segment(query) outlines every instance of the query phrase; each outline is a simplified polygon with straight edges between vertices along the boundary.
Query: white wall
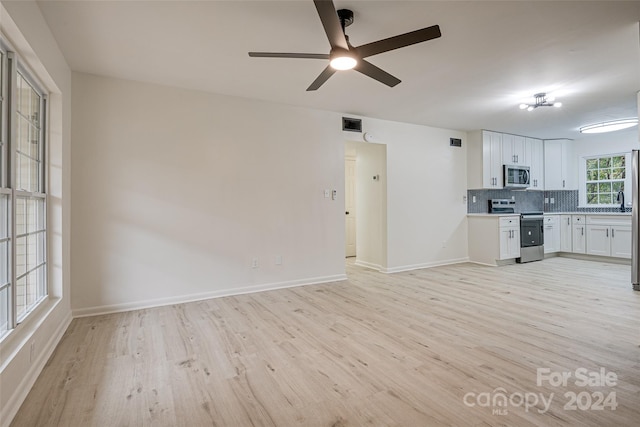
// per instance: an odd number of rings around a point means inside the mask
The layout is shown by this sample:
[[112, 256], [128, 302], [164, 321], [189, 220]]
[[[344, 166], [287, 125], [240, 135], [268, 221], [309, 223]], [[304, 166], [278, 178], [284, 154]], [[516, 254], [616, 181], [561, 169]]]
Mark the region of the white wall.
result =
[[587, 156], [627, 152], [640, 148], [638, 141], [638, 128], [634, 127], [627, 130], [601, 134], [584, 135], [579, 139], [574, 140], [572, 144], [574, 158], [578, 159]]
[[[75, 315], [92, 314], [256, 290], [344, 279], [344, 147], [338, 114], [101, 77], [73, 73], [74, 142], [72, 187], [74, 224], [72, 234], [72, 304]], [[338, 199], [324, 198], [324, 189], [338, 190]], [[251, 268], [254, 257], [259, 259], [259, 268]], [[282, 265], [275, 265], [275, 256], [282, 256]]]
[[[386, 253], [383, 257], [382, 271], [391, 272], [420, 268], [463, 261], [468, 259], [467, 232], [467, 205], [463, 198], [467, 193], [467, 149], [466, 133], [457, 131], [368, 118], [363, 118], [363, 131], [367, 132], [375, 143], [386, 144], [386, 172], [386, 183], [387, 223], [387, 238]], [[463, 139], [462, 147], [451, 147], [448, 142], [450, 137]]]
[[49, 109], [48, 114], [49, 132], [47, 136], [49, 164], [47, 174], [49, 195], [47, 199], [48, 207], [48, 281], [50, 298], [43, 303], [0, 344], [0, 427], [8, 426], [71, 320], [70, 299], [70, 261], [69, 254], [70, 232], [70, 152], [71, 148], [70, 133], [71, 109], [70, 101], [71, 73], [35, 2], [23, 1], [19, 2], [0, 2], [0, 30], [16, 51], [49, 92]]
[[[638, 128], [634, 127], [627, 130], [601, 134], [584, 135], [579, 139], [574, 140], [572, 143], [573, 162], [575, 175], [575, 182], [578, 183], [581, 204], [586, 203], [584, 199], [584, 181], [585, 167], [583, 158], [591, 156], [624, 153], [629, 153], [634, 149], [640, 149], [640, 144], [638, 141]], [[625, 187], [625, 198], [628, 206], [631, 200], [631, 177], [627, 176]]]

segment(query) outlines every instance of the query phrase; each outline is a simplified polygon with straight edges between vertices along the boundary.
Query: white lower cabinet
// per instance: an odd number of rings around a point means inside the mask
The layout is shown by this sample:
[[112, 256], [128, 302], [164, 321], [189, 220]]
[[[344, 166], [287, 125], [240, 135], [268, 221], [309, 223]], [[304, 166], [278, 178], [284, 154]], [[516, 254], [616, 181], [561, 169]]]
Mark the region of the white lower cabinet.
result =
[[610, 247], [610, 227], [605, 225], [587, 225], [587, 254], [603, 256], [610, 256], [611, 252]]
[[571, 215], [561, 215], [559, 223], [560, 223], [560, 252], [572, 252], [572, 230]]
[[486, 214], [476, 215], [472, 214], [468, 216], [468, 227], [469, 257], [470, 261], [491, 265], [499, 265], [503, 260], [506, 263], [520, 257], [520, 219], [519, 215], [506, 215], [508, 216]]
[[631, 258], [632, 234], [631, 227], [619, 226], [611, 226], [611, 256], [616, 257], [632, 259]]
[[586, 233], [585, 216], [581, 215], [572, 215], [572, 248], [571, 252], [581, 254], [586, 254]]
[[544, 215], [544, 254], [559, 252], [561, 240], [560, 235], [560, 215]]
[[586, 222], [586, 253], [590, 255], [607, 256], [622, 258], [631, 258], [631, 231], [630, 218], [608, 218], [604, 216], [588, 216]]
[[500, 227], [500, 252], [499, 259], [502, 260], [516, 258], [520, 257], [520, 231], [519, 226], [513, 227]]

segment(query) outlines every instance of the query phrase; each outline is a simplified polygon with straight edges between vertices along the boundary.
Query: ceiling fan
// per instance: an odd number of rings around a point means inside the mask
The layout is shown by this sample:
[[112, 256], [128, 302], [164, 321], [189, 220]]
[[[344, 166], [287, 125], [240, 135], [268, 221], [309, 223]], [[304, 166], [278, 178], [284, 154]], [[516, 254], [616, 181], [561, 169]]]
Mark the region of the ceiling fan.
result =
[[419, 43], [441, 37], [440, 27], [436, 25], [355, 47], [349, 43], [349, 39], [345, 32], [345, 28], [353, 23], [353, 11], [346, 9], [336, 10], [332, 0], [314, 0], [314, 3], [332, 49], [329, 54], [296, 53], [258, 52], [249, 52], [249, 57], [321, 59], [330, 60], [330, 64], [326, 67], [307, 89], [307, 91], [315, 91], [323, 84], [338, 70], [354, 69], [390, 87], [394, 87], [401, 82], [399, 79], [363, 59], [374, 55]]

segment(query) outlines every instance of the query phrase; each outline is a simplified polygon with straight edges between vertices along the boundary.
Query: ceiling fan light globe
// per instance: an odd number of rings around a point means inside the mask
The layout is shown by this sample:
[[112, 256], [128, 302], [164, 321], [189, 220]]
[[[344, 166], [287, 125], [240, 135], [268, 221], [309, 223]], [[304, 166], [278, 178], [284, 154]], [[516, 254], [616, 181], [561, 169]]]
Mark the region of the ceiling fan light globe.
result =
[[330, 63], [331, 67], [337, 70], [346, 70], [353, 69], [357, 64], [357, 60], [350, 56], [336, 56], [331, 59]]
[[557, 108], [558, 108], [562, 106], [562, 103], [560, 102], [556, 102], [552, 105]]
[[528, 105], [527, 111], [533, 111], [535, 107], [530, 105], [529, 107]]

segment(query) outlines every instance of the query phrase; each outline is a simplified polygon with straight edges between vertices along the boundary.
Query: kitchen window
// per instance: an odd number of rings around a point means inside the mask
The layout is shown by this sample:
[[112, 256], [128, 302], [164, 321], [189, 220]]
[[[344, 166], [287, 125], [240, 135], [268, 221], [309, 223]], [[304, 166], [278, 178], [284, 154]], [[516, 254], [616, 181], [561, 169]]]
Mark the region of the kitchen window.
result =
[[619, 191], [625, 192], [628, 174], [627, 167], [629, 163], [627, 154], [608, 154], [595, 157], [590, 157], [584, 158], [584, 183], [582, 187], [584, 190], [584, 205], [590, 207], [603, 207], [614, 206], [618, 203], [617, 198]]
[[0, 272], [0, 338], [6, 335], [25, 319], [48, 296], [46, 246], [47, 236], [46, 221], [45, 144], [45, 124], [46, 98], [38, 83], [20, 63], [20, 59], [0, 40]]

